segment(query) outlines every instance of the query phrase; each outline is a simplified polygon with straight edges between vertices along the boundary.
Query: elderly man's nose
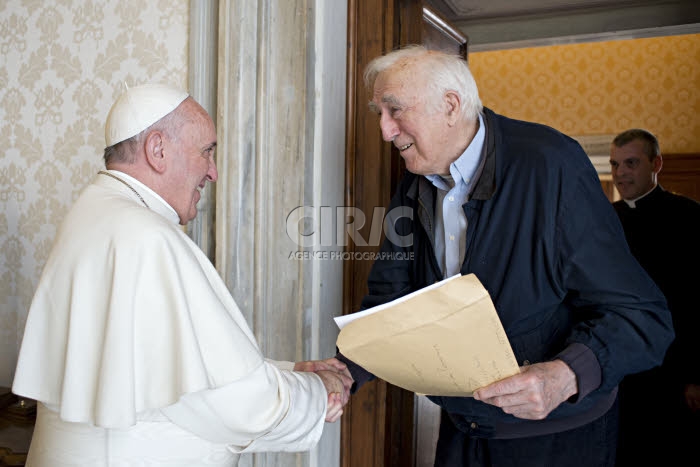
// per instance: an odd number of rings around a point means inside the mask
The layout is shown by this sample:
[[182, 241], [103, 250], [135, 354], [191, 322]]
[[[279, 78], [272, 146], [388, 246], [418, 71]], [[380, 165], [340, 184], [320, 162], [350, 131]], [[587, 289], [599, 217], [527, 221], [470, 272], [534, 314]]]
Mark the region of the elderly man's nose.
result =
[[383, 139], [389, 142], [394, 140], [394, 139], [400, 132], [396, 123], [394, 119], [383, 114], [380, 120], [380, 126], [382, 133]]

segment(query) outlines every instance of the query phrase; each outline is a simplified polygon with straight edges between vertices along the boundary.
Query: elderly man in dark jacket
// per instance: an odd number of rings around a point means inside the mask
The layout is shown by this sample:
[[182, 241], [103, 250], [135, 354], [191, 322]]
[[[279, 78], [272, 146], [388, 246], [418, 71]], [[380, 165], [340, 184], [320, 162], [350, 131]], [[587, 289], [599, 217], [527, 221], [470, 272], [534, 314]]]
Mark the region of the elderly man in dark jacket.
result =
[[[378, 114], [383, 137], [398, 148], [409, 172], [400, 184], [389, 208], [408, 207], [413, 216], [390, 220], [400, 238], [413, 238], [410, 246], [395, 244], [390, 235], [381, 247], [388, 255], [373, 264], [363, 308], [384, 303], [453, 275], [475, 273], [490, 294], [521, 367], [521, 373], [476, 390], [474, 397], [430, 397], [443, 410], [435, 466], [488, 466], [539, 467], [544, 465], [593, 467], [614, 465], [617, 430], [617, 386], [624, 376], [659, 365], [673, 336], [670, 314], [663, 295], [627, 249], [618, 217], [603, 194], [596, 172], [582, 149], [573, 139], [543, 125], [513, 120], [482, 108], [476, 85], [463, 59], [415, 46], [377, 57], [368, 67], [364, 78], [374, 95], [369, 107]], [[357, 388], [374, 376], [348, 360]]]

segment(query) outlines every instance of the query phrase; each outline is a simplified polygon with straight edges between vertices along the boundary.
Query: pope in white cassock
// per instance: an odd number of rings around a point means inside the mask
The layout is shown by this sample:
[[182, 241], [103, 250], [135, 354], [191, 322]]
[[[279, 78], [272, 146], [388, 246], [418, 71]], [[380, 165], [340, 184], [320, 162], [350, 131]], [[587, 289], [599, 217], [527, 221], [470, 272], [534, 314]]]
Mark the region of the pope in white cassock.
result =
[[180, 228], [195, 217], [200, 188], [218, 178], [214, 157], [216, 133], [213, 121], [203, 108], [183, 91], [162, 85], [146, 85], [130, 88], [116, 100], [106, 120], [105, 171], [100, 171], [82, 193], [60, 227], [29, 311], [12, 392], [38, 401], [37, 418], [26, 466], [236, 466], [239, 453], [270, 451], [303, 451], [312, 448], [320, 437], [325, 422], [340, 418], [352, 382], [344, 365], [335, 359], [313, 362], [275, 362], [264, 359], [243, 316], [211, 262]]

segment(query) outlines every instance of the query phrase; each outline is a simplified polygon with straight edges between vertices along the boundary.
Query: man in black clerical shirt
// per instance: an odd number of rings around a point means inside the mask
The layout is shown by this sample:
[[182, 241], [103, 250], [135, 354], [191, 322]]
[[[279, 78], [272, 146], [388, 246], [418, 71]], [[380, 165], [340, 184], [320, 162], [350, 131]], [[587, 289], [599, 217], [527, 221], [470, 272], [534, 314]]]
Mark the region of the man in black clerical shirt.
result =
[[620, 438], [617, 457], [617, 467], [639, 465], [699, 465], [700, 453], [695, 445], [700, 438], [700, 356], [698, 340], [700, 333], [700, 301], [697, 297], [700, 261], [700, 204], [692, 199], [666, 191], [658, 184], [657, 177], [663, 166], [658, 140], [652, 133], [642, 129], [630, 129], [616, 136], [611, 145], [610, 159], [613, 181], [622, 198], [613, 204], [622, 223], [627, 241], [633, 254], [666, 296], [673, 320], [676, 337], [669, 349], [661, 366], [648, 371], [627, 376], [620, 385]]

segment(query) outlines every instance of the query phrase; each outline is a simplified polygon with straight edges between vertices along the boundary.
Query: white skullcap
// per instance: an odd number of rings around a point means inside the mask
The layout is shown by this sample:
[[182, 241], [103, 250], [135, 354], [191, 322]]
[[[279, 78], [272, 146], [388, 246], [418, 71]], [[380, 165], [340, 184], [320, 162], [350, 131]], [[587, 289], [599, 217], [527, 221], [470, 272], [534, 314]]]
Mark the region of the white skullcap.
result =
[[170, 86], [159, 84], [146, 84], [129, 88], [117, 98], [107, 117], [105, 127], [105, 142], [108, 147], [135, 136], [171, 112], [190, 95], [186, 92]]

